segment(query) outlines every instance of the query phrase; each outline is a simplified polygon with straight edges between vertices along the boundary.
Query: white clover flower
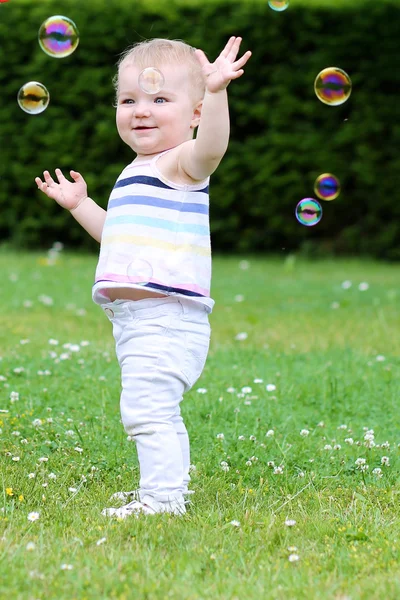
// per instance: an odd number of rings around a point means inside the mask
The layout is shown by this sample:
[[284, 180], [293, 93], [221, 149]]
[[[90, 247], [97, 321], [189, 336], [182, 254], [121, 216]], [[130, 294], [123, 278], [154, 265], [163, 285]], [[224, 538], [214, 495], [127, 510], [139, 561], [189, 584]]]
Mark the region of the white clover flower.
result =
[[243, 302], [244, 300], [244, 295], [239, 294], [235, 296], [234, 299], [237, 302]]
[[[196, 465], [192, 464], [190, 464], [189, 468], [189, 472], [195, 472], [197, 469]], [[92, 470], [97, 470], [97, 468], [96, 467], [92, 467]]]
[[372, 473], [375, 477], [379, 478], [383, 477], [383, 473], [381, 468], [378, 467], [373, 469]]
[[285, 521], [285, 525], [288, 527], [292, 527], [296, 525], [296, 520], [292, 519], [288, 519], [288, 517]]
[[389, 457], [385, 456], [384, 456], [382, 457], [381, 458], [381, 464], [387, 466], [387, 467], [390, 466], [390, 461]]
[[197, 391], [197, 393], [204, 394], [208, 393], [207, 392], [207, 389], [205, 388], [198, 388]]
[[38, 299], [41, 303], [45, 305], [50, 306], [54, 304], [54, 302], [52, 298], [46, 295], [43, 294], [39, 296]]
[[250, 435], [249, 440], [252, 441], [256, 441], [256, 436], [252, 435]]
[[75, 431], [73, 430], [66, 430], [65, 433], [66, 436], [71, 436], [69, 437], [75, 436]]
[[51, 472], [48, 476], [49, 479], [54, 480], [58, 477], [57, 476], [56, 474], [52, 472], [52, 474]]
[[99, 546], [106, 542], [106, 539], [108, 538], [104, 537], [102, 539], [101, 537], [98, 541], [97, 539], [96, 545]]
[[225, 436], [224, 435], [223, 433], [220, 433], [216, 435], [217, 439], [221, 439], [223, 440]]
[[274, 461], [270, 460], [272, 461], [268, 461], [267, 464], [267, 466], [271, 468], [275, 467], [275, 465]]
[[79, 453], [82, 453], [83, 451], [84, 450], [80, 447], [78, 446], [73, 449]]
[[86, 346], [90, 345], [90, 342], [86, 340], [84, 340], [80, 342], [80, 346], [82, 347], [86, 347]]
[[27, 551], [31, 551], [35, 550], [36, 546], [34, 542], [33, 543], [32, 541], [27, 543], [26, 548]]
[[366, 459], [364, 458], [357, 458], [355, 462], [356, 466], [358, 467], [366, 464]]
[[229, 523], [233, 526], [236, 527], [240, 527], [240, 525], [241, 525], [239, 521], [235, 520], [233, 520]]
[[20, 457], [19, 456], [16, 456], [12, 457], [12, 459], [15, 463], [16, 462], [20, 461]]
[[52, 339], [52, 338], [48, 340], [48, 343], [51, 345], [58, 345], [59, 343], [59, 341], [55, 339]]
[[40, 457], [38, 460], [39, 464], [40, 463], [48, 462], [48, 457]]
[[353, 445], [354, 443], [354, 442], [353, 438], [345, 438], [344, 442], [350, 445]]
[[369, 469], [369, 465], [365, 464], [362, 465], [358, 468], [363, 472], [367, 471]]
[[272, 430], [268, 430], [266, 434], [266, 437], [273, 437], [275, 432], [273, 431], [275, 430], [270, 429]]
[[390, 449], [390, 443], [387, 441], [385, 441], [385, 442], [381, 444], [381, 448], [388, 449]]
[[31, 308], [33, 304], [34, 303], [30, 300], [25, 300], [23, 303], [23, 307], [27, 308]]
[[225, 390], [229, 393], [234, 393], [236, 391], [234, 387], [229, 387]]
[[245, 462], [246, 466], [250, 466], [249, 467], [253, 465], [252, 461], [250, 460], [249, 460]]
[[40, 427], [42, 424], [42, 420], [38, 418], [32, 421], [32, 425], [35, 427]]
[[322, 421], [320, 421], [317, 425], [317, 426], [322, 428], [325, 427], [325, 423]]
[[24, 438], [20, 440], [20, 443], [26, 445], [24, 444], [28, 444], [28, 440], [25, 438]]
[[275, 466], [274, 469], [273, 474], [278, 475], [279, 475], [283, 474], [284, 470], [284, 467], [282, 466]]
[[242, 441], [246, 439], [245, 436], [241, 435], [239, 437], [238, 435], [238, 440]]
[[336, 309], [340, 308], [340, 303], [336, 301], [335, 301], [331, 303], [331, 309]]
[[309, 430], [305, 429], [302, 429], [300, 432], [300, 436], [305, 437], [307, 437], [309, 434], [310, 433]]
[[329, 444], [328, 444], [324, 446], [324, 450], [328, 451], [332, 450], [332, 446]]
[[29, 473], [28, 476], [29, 479], [31, 479], [35, 478], [36, 474], [34, 473]]
[[263, 379], [257, 378], [253, 380], [253, 383], [259, 384], [263, 383]]
[[248, 334], [245, 332], [240, 332], [235, 336], [235, 340], [239, 341], [243, 341], [247, 339], [248, 338]]
[[73, 487], [69, 487], [68, 490], [69, 492], [73, 493], [77, 492], [77, 488]]
[[221, 468], [224, 472], [228, 472], [230, 469], [229, 465], [222, 465]]
[[341, 449], [341, 445], [339, 444], [335, 444], [333, 448], [335, 450], [339, 450]]
[[248, 386], [244, 386], [243, 388], [242, 386], [241, 392], [245, 394], [250, 394], [252, 392], [252, 388]]
[[364, 442], [364, 446], [368, 448], [374, 448], [376, 445], [373, 439], [368, 439]]
[[299, 478], [303, 478], [305, 477], [305, 473], [303, 471], [299, 471], [297, 475]]
[[24, 367], [17, 367], [13, 369], [13, 372], [16, 374], [20, 374], [24, 372], [25, 371]]
[[348, 280], [346, 280], [342, 282], [341, 287], [344, 289], [348, 289], [352, 286], [352, 282]]
[[342, 424], [336, 428], [339, 430], [345, 430], [347, 429], [347, 425], [346, 424]]
[[296, 562], [300, 560], [300, 558], [298, 554], [293, 553], [291, 554], [290, 554], [288, 558], [289, 562]]
[[365, 291], [369, 289], [369, 284], [366, 282], [361, 282], [358, 287], [359, 290], [361, 291]]
[[386, 360], [385, 357], [386, 356], [381, 355], [377, 355], [376, 357], [376, 361], [378, 362], [382, 362]]
[[34, 522], [36, 521], [40, 518], [40, 514], [37, 512], [30, 512], [27, 517], [27, 518], [30, 522]]
[[10, 401], [13, 403], [19, 400], [19, 393], [15, 391], [12, 391], [10, 394]]
[[239, 268], [243, 270], [245, 270], [249, 269], [250, 265], [250, 262], [247, 260], [241, 260], [239, 263]]
[[271, 392], [276, 390], [276, 385], [272, 384], [267, 384], [266, 387], [266, 391]]
[[17, 437], [21, 435], [22, 434], [18, 431], [16, 430], [12, 432], [11, 431], [11, 435], [17, 436]]
[[71, 570], [73, 569], [73, 565], [64, 563], [62, 565], [61, 563], [60, 569], [63, 570]]

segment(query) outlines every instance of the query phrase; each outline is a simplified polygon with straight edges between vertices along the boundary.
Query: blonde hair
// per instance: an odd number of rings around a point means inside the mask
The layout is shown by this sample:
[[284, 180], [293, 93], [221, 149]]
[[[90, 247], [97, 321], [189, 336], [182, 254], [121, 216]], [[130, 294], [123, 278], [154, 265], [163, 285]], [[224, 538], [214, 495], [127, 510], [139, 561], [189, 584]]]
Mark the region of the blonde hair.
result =
[[[185, 65], [188, 69], [191, 92], [195, 101], [199, 101], [203, 99], [205, 91], [205, 77], [200, 64], [197, 59], [194, 53], [195, 49], [181, 40], [171, 40], [159, 38], [155, 38], [137, 43], [123, 52], [120, 57], [117, 64], [119, 74], [122, 65], [130, 62], [141, 69], [149, 67], [154, 67], [162, 69], [163, 65], [168, 64]], [[113, 80], [114, 85], [117, 95], [119, 79], [117, 74]]]

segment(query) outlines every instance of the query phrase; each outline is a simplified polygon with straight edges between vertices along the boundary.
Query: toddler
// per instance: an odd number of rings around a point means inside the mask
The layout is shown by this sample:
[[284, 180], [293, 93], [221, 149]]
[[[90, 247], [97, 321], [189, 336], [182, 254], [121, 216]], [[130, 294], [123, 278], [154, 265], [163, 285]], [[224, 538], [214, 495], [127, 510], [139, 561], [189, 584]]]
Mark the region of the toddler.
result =
[[[140, 468], [140, 483], [138, 491], [117, 493], [113, 496], [130, 501], [123, 507], [103, 509], [103, 514], [124, 518], [132, 514], [185, 513], [185, 496], [188, 492], [190, 455], [188, 434], [180, 412], [180, 403], [184, 393], [190, 389], [201, 375], [209, 349], [210, 331], [208, 316], [215, 302], [210, 298], [211, 258], [209, 219], [209, 177], [216, 169], [226, 151], [229, 138], [229, 115], [226, 89], [230, 81], [243, 75], [243, 67], [251, 56], [249, 51], [237, 59], [242, 38], [232, 36], [215, 62], [210, 63], [203, 52], [180, 41], [155, 39], [138, 43], [124, 53], [119, 61], [116, 81], [116, 124], [120, 138], [136, 153], [136, 158], [120, 174], [111, 193], [106, 212], [88, 197], [86, 182], [78, 171], [70, 171], [72, 182], [65, 178], [60, 168], [55, 170], [56, 180], [47, 171], [35, 180], [39, 189], [69, 211], [91, 236], [101, 244], [92, 299], [100, 305], [112, 324], [122, 381], [120, 405], [122, 421], [126, 432], [136, 444]], [[164, 79], [161, 91], [155, 94], [141, 88], [139, 75], [149, 66], [161, 72]]]

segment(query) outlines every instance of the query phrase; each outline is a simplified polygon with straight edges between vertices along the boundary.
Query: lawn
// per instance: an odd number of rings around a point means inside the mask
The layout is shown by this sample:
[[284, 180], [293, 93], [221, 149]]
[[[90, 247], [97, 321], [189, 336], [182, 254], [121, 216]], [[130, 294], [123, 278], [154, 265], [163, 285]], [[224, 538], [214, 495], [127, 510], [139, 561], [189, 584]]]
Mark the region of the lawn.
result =
[[399, 266], [349, 260], [311, 262], [282, 253], [282, 257], [214, 257], [212, 343], [204, 374], [181, 405], [192, 442], [192, 506], [185, 517], [162, 515], [119, 521], [106, 519], [99, 514], [113, 492], [137, 487], [138, 470], [134, 444], [126, 439], [119, 417], [119, 369], [115, 359], [110, 323], [89, 296], [97, 257], [62, 252], [20, 253], [0, 252], [1, 289], [0, 346], [0, 426], [2, 500], [0, 506], [0, 553], [2, 560], [0, 597], [28, 600], [176, 599], [181, 600], [303, 599], [347, 600], [400, 598], [399, 431], [400, 365]]

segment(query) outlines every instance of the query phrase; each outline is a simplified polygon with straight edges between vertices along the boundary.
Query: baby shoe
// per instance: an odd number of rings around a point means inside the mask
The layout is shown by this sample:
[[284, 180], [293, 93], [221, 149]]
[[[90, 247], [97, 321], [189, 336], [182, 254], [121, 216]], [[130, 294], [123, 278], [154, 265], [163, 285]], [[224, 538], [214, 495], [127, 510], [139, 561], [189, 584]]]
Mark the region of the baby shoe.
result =
[[[161, 502], [156, 500], [151, 496], [145, 495], [141, 501], [133, 500], [127, 504], [118, 508], [113, 507], [103, 509], [101, 514], [104, 516], [114, 516], [123, 519], [132, 516], [136, 516], [137, 519], [141, 514], [152, 515], [162, 513], [168, 513], [178, 515], [182, 515], [186, 513], [185, 502], [182, 495], [181, 499], [176, 499], [166, 502]], [[117, 498], [121, 499], [121, 495]]]

